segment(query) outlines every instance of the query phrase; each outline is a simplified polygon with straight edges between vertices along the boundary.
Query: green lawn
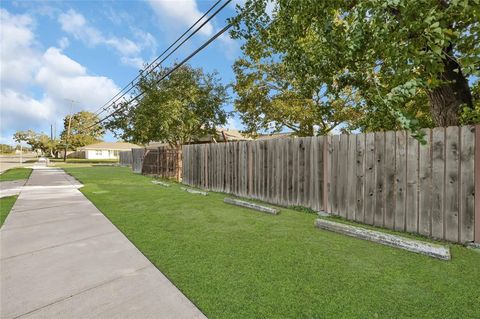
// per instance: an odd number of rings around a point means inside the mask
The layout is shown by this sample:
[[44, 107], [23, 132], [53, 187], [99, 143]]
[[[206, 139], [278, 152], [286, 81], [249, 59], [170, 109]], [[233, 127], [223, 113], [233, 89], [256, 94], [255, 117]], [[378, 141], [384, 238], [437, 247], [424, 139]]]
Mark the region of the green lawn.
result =
[[28, 168], [14, 168], [8, 170], [1, 174], [0, 175], [0, 182], [3, 181], [11, 181], [15, 180], [28, 179], [31, 173], [32, 169]]
[[6, 197], [0, 198], [0, 227], [2, 226], [9, 213], [15, 202], [17, 198], [17, 196], [8, 196], [10, 197]]
[[207, 197], [190, 194], [180, 190], [178, 185], [167, 188], [151, 183], [151, 178], [132, 174], [129, 168], [110, 167], [70, 168], [65, 169], [85, 184], [81, 191], [178, 287], [210, 318], [443, 318], [480, 318], [480, 252], [451, 244], [453, 260], [448, 262], [317, 229], [313, 225], [317, 215], [284, 209], [277, 217], [225, 204], [221, 201], [226, 195], [211, 193]]

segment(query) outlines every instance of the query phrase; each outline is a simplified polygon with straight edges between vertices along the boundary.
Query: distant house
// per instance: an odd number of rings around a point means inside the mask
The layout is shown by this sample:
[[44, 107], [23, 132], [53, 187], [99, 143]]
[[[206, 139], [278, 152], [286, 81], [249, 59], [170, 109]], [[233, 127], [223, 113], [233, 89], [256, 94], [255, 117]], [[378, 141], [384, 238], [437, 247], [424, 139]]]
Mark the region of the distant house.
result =
[[[244, 135], [237, 130], [219, 128], [216, 130], [216, 134], [209, 134], [199, 137], [201, 138], [196, 138], [191, 142], [186, 144], [196, 144], [217, 143], [228, 142], [243, 141], [252, 140], [251, 138]], [[168, 146], [168, 144], [163, 142], [151, 142], [146, 145], [146, 149], [155, 149], [161, 147]]]
[[266, 134], [261, 134], [257, 136], [256, 140], [269, 140], [278, 139], [282, 138], [295, 137], [291, 132], [286, 132], [282, 133]]
[[78, 152], [82, 153], [82, 157], [88, 159], [118, 159], [120, 151], [125, 151], [130, 150], [133, 148], [143, 148], [135, 144], [124, 142], [100, 142], [81, 147], [77, 149], [77, 153]]

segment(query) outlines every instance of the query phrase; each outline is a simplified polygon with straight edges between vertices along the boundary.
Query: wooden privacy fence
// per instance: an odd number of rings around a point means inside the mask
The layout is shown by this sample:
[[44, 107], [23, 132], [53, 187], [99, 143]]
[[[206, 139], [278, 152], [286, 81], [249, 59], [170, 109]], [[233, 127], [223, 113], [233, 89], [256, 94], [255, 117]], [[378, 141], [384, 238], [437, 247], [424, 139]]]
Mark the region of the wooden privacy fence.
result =
[[170, 147], [160, 147], [156, 149], [146, 149], [143, 157], [142, 168], [142, 174], [149, 175], [153, 175], [164, 178], [173, 178], [177, 180], [181, 180], [182, 161], [181, 154], [181, 150], [169, 148]]
[[132, 169], [134, 173], [140, 173], [142, 172], [143, 158], [145, 153], [145, 149], [139, 148], [137, 149], [133, 149], [131, 150], [132, 156]]
[[189, 185], [261, 200], [283, 206], [304, 206], [318, 211], [322, 210], [354, 221], [386, 228], [414, 233], [455, 242], [480, 242], [480, 196], [475, 197], [475, 189], [480, 187], [480, 126], [465, 126], [459, 127], [425, 129], [427, 144], [423, 145], [404, 131], [394, 131], [349, 135], [282, 139], [215, 144], [187, 145], [183, 147], [183, 182]]
[[124, 166], [131, 166], [133, 161], [132, 155], [132, 151], [130, 150], [128, 151], [120, 151], [119, 154], [119, 165]]

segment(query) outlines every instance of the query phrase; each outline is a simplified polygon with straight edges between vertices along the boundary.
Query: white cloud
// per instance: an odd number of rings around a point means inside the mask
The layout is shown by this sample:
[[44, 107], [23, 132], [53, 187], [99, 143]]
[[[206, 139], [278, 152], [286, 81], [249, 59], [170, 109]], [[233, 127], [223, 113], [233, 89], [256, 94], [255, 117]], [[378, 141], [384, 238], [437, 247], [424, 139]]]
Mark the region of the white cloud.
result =
[[[33, 129], [37, 131], [48, 131], [50, 123], [59, 123], [64, 116], [69, 112], [69, 105], [65, 99], [71, 99], [79, 102], [74, 111], [82, 109], [93, 111], [118, 92], [119, 89], [111, 79], [101, 76], [92, 76], [84, 66], [64, 54], [61, 48], [51, 47], [43, 52], [35, 48], [34, 23], [29, 15], [13, 15], [2, 8], [0, 36], [2, 48], [1, 57], [2, 84], [0, 90], [1, 119], [0, 134], [2, 142], [9, 139], [16, 130]], [[32, 92], [37, 92], [36, 96]]]
[[34, 47], [34, 36], [31, 30], [34, 24], [33, 20], [27, 15], [13, 15], [4, 9], [0, 9], [0, 72], [2, 87], [12, 87], [10, 86], [21, 87], [32, 80], [34, 70], [37, 66], [36, 55], [36, 51]]
[[39, 75], [45, 70], [49, 70], [59, 74], [63, 76], [74, 75], [82, 75], [86, 73], [86, 69], [82, 65], [63, 54], [60, 49], [52, 47], [45, 51], [42, 58], [42, 66], [39, 71], [37, 75], [37, 80]]
[[[105, 45], [113, 49], [120, 54], [121, 58], [126, 61], [137, 61], [141, 59], [139, 56], [143, 49], [149, 48], [155, 51], [157, 44], [155, 39], [150, 33], [141, 31], [140, 29], [131, 28], [134, 35], [136, 37], [135, 42], [124, 37], [106, 36], [101, 32], [90, 25], [83, 15], [71, 9], [59, 15], [58, 22], [60, 23], [62, 30], [66, 32], [90, 47], [94, 47], [100, 45]], [[139, 63], [128, 63], [128, 65], [132, 65], [136, 67]]]
[[143, 69], [144, 67], [145, 62], [142, 58], [136, 57], [137, 58], [122, 57], [121, 60], [122, 63], [126, 65], [129, 65], [135, 67], [139, 69]]
[[81, 102], [83, 108], [94, 110], [98, 105], [107, 100], [116, 93], [118, 89], [112, 80], [105, 77], [88, 75], [86, 69], [81, 65], [64, 54], [57, 48], [49, 48], [44, 54], [42, 58], [42, 66], [39, 70], [36, 76], [36, 81], [38, 85], [42, 87], [46, 95], [58, 103], [65, 104], [65, 99], [71, 99]]
[[2, 124], [1, 122], [2, 131], [14, 130], [27, 129], [29, 125], [38, 121], [44, 121], [51, 117], [52, 113], [51, 105], [34, 99], [31, 97], [16, 91], [9, 89], [2, 89], [0, 93], [0, 98], [2, 106]]
[[75, 11], [71, 9], [65, 13], [60, 14], [58, 20], [61, 25], [62, 30], [68, 33], [73, 35], [77, 39], [83, 41], [86, 45], [94, 46], [99, 44], [105, 41], [103, 37], [99, 31], [94, 28], [87, 25], [87, 22], [83, 16]]
[[62, 50], [68, 47], [70, 43], [67, 37], [62, 37], [62, 38], [58, 40], [58, 45]]
[[114, 37], [105, 40], [105, 43], [110, 46], [117, 50], [117, 51], [123, 55], [125, 55], [129, 56], [138, 54], [140, 52], [140, 48], [132, 41], [128, 39], [124, 38], [118, 38]]
[[[190, 26], [198, 20], [203, 14], [198, 8], [197, 2], [194, 0], [170, 1], [149, 0], [150, 5], [163, 22], [170, 27], [173, 26], [178, 26], [181, 28]], [[199, 31], [199, 33], [208, 36], [212, 34], [214, 29], [211, 23], [207, 22]]]
[[228, 60], [233, 61], [238, 57], [238, 53], [240, 50], [240, 44], [235, 40], [231, 38], [230, 37], [227, 33], [225, 33], [220, 36], [219, 36], [218, 40], [219, 40], [221, 45], [223, 45], [224, 49], [223, 51]]

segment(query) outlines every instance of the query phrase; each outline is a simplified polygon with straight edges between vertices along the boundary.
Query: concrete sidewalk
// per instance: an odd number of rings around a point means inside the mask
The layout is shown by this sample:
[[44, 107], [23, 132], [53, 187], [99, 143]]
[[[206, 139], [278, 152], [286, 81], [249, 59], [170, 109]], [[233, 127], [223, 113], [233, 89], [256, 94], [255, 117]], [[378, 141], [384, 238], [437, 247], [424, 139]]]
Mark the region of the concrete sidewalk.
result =
[[20, 193], [22, 188], [26, 182], [25, 178], [22, 180], [6, 181], [0, 182], [0, 198], [16, 195]]
[[206, 318], [146, 257], [126, 238], [78, 189], [81, 185], [62, 170], [49, 168], [36, 168], [23, 188], [0, 233], [0, 254], [1, 318]]

